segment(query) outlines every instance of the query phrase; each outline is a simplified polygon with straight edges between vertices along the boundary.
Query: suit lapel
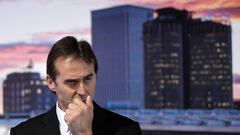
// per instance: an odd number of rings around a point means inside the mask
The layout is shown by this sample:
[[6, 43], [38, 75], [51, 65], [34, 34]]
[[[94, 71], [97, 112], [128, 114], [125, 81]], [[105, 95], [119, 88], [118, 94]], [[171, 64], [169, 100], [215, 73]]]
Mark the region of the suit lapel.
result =
[[[44, 130], [45, 134], [43, 135], [60, 135], [59, 123], [56, 112], [56, 106], [55, 106], [50, 110], [43, 116], [42, 121], [44, 126], [45, 132]], [[103, 109], [94, 102], [93, 101], [94, 106], [94, 110], [93, 127], [93, 133], [96, 134], [104, 134], [104, 122], [106, 119], [107, 118], [105, 113], [104, 109]]]
[[105, 131], [104, 126], [105, 125], [104, 122], [106, 119], [106, 115], [104, 109], [103, 109], [94, 102], [93, 101], [94, 107], [94, 111], [93, 126], [93, 134], [101, 134], [101, 135], [105, 133], [102, 131]]
[[43, 135], [60, 135], [59, 124], [59, 123], [56, 112], [56, 106], [55, 106], [50, 110], [49, 110], [43, 118], [42, 120], [44, 124], [45, 128], [45, 134]]

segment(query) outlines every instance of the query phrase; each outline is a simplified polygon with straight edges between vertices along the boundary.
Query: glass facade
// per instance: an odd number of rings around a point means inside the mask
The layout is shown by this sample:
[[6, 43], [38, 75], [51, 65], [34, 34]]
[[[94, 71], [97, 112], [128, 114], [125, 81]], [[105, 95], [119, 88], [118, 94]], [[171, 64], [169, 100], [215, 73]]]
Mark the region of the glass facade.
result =
[[209, 108], [230, 108], [233, 106], [232, 85], [232, 63], [231, 40], [231, 26], [227, 24], [223, 24], [211, 21], [202, 21], [198, 19], [192, 19], [190, 14], [186, 11], [182, 10], [178, 10], [171, 8], [167, 8], [158, 10], [158, 16], [156, 19], [149, 21], [144, 24], [144, 31], [145, 63], [145, 104], [146, 108]]
[[14, 73], [8, 74], [6, 79], [3, 84], [4, 98], [4, 115], [7, 116], [28, 116], [32, 114], [30, 113], [37, 113], [44, 112], [50, 109], [56, 102], [55, 96], [51, 93], [47, 86], [41, 78], [39, 73], [29, 72], [25, 72], [23, 73]]
[[191, 108], [227, 108], [232, 107], [233, 103], [232, 94], [232, 70], [231, 35], [231, 26], [225, 25], [215, 22], [208, 21], [202, 22], [200, 20], [196, 20], [192, 22], [189, 36], [190, 50], [190, 57], [191, 61], [190, 66], [190, 96]]
[[158, 17], [154, 20], [145, 23], [143, 35], [144, 35], [145, 59], [145, 108], [182, 108], [183, 106], [183, 64], [183, 60], [184, 30], [185, 26], [183, 20], [188, 17], [186, 11], [181, 12], [173, 9], [164, 9], [158, 11]]
[[143, 107], [143, 92], [144, 88], [143, 77], [143, 56], [142, 29], [143, 22], [152, 19], [152, 10], [144, 8], [133, 6], [126, 5], [124, 6], [115, 7], [107, 9], [92, 11], [92, 40], [93, 48], [97, 56], [99, 64], [99, 72], [97, 76], [97, 83], [96, 94], [95, 99], [100, 105], [110, 107], [116, 106], [135, 107], [139, 108]]

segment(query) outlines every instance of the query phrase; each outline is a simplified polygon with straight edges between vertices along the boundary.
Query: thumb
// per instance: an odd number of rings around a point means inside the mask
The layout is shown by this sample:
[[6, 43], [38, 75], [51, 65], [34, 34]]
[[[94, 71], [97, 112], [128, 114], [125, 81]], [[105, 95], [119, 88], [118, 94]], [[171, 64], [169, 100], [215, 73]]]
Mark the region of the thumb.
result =
[[93, 106], [92, 101], [92, 100], [91, 96], [87, 96], [86, 103], [87, 106], [92, 107]]

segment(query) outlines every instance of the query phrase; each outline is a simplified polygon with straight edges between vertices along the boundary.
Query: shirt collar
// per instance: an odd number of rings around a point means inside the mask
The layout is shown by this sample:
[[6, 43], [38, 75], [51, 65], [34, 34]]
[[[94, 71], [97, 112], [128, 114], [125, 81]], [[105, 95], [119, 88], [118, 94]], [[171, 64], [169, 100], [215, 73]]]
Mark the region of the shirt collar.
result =
[[61, 135], [64, 135], [69, 133], [68, 127], [67, 123], [66, 123], [64, 118], [66, 113], [62, 110], [60, 108], [58, 104], [58, 100], [56, 104], [56, 109], [57, 117], [59, 121], [59, 127]]

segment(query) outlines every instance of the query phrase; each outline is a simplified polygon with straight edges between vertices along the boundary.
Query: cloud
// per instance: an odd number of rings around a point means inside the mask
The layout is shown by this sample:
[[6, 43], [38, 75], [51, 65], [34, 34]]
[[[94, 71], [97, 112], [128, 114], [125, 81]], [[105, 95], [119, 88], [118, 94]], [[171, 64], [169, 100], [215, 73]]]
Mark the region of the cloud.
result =
[[240, 0], [230, 0], [232, 1], [226, 0], [193, 0], [191, 1], [185, 0], [184, 6], [185, 8], [193, 11], [197, 11], [212, 10], [224, 8], [234, 8], [239, 7], [240, 3], [239, 4]]
[[[48, 44], [51, 44], [56, 41], [61, 37], [69, 35], [79, 37], [83, 39], [86, 38], [90, 37], [91, 32], [90, 28], [73, 28], [66, 31], [48, 32], [44, 33], [40, 33], [32, 34], [31, 40], [36, 44], [30, 43], [21, 43], [23, 42], [18, 43], [0, 44], [0, 70], [4, 70], [16, 68], [21, 68], [27, 65], [30, 59], [35, 63], [41, 62], [45, 62], [46, 60], [47, 55], [50, 49], [50, 45]], [[35, 43], [40, 43], [38, 44]]]
[[0, 3], [5, 2], [15, 2], [20, 0], [0, 0]]
[[[198, 11], [216, 9], [221, 8], [238, 7], [239, 7], [240, 3], [240, 0], [230, 0], [232, 1], [226, 0], [153, 0], [120, 0], [122, 4], [123, 3], [134, 4], [150, 6], [150, 8], [157, 8], [170, 7], [183, 8], [194, 11]], [[110, 0], [112, 1], [114, 0]]]
[[2, 64], [1, 62], [0, 66], [0, 70], [9, 69], [10, 68], [14, 68], [16, 66], [13, 64]]
[[240, 85], [240, 75], [238, 74], [233, 74], [233, 82], [235, 83], [239, 83]]
[[236, 100], [240, 101], [240, 84], [233, 84], [233, 99]]
[[56, 39], [58, 39], [64, 36], [68, 36], [85, 37], [90, 37], [91, 33], [91, 29], [88, 27], [84, 28], [73, 28], [66, 31], [58, 31], [54, 32], [38, 33], [32, 34], [32, 39], [30, 40], [34, 41], [38, 41], [42, 42], [47, 41], [56, 41]]
[[216, 17], [220, 17], [224, 18], [224, 17], [228, 18], [232, 21], [239, 21], [240, 19], [240, 7], [230, 7], [232, 8], [228, 7], [230, 8], [219, 8], [208, 10], [199, 11], [198, 13], [199, 15], [197, 16], [203, 16]]
[[240, 74], [233, 74], [233, 99], [236, 100], [240, 100]]
[[48, 45], [40, 45], [30, 44], [26, 44], [21, 43], [21, 44], [2, 45], [1, 44], [0, 51], [0, 62], [1, 60], [0, 66], [0, 70], [4, 70], [16, 68], [21, 68], [26, 67], [30, 59], [35, 63], [44, 62], [46, 61], [47, 55], [50, 49], [50, 46]]
[[[229, 16], [232, 21], [239, 20], [240, 16], [240, 0], [153, 0], [120, 0], [119, 2], [118, 0], [118, 5], [121, 1], [122, 4], [131, 4], [146, 7], [155, 9], [169, 7], [174, 7], [178, 9], [186, 9], [186, 10], [194, 12], [196, 14], [195, 16], [199, 17], [203, 16], [207, 16], [211, 15], [211, 16], [219, 14], [219, 13], [224, 16], [229, 15]], [[114, 0], [110, 0], [112, 1]]]

